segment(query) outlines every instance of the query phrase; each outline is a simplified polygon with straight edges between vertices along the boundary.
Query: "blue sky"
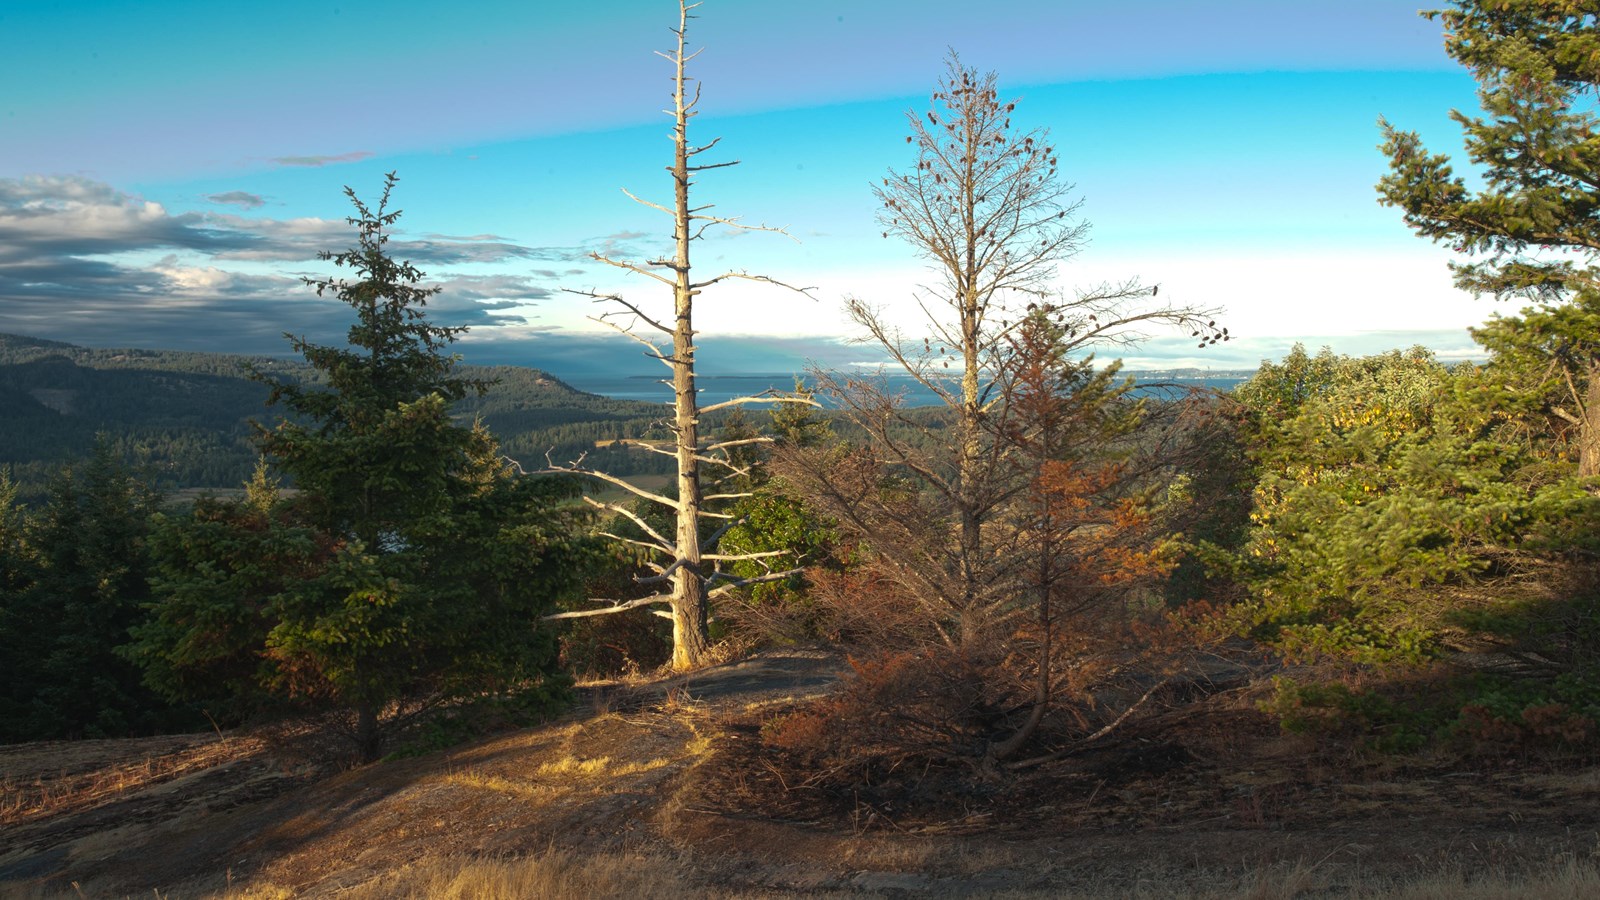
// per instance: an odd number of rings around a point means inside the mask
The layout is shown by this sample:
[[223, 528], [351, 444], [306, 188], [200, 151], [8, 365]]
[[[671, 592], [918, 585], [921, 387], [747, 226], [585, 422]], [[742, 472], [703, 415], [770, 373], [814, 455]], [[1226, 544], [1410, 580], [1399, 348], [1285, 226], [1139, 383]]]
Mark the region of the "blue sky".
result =
[[[399, 171], [400, 248], [443, 286], [436, 317], [474, 327], [462, 348], [471, 362], [519, 362], [563, 373], [643, 364], [630, 343], [603, 333], [585, 318], [595, 311], [563, 288], [618, 290], [646, 305], [667, 299], [584, 260], [588, 250], [647, 254], [667, 240], [667, 222], [620, 193], [666, 198], [668, 65], [651, 52], [668, 47], [677, 9], [665, 0], [445, 4], [428, 2], [126, 3], [13, 1], [1, 6], [0, 123], [0, 329], [86, 344], [281, 352], [283, 330], [338, 341], [347, 310], [304, 290], [297, 277], [324, 272], [314, 253], [349, 243], [343, 185], [372, 197], [386, 171]], [[708, 371], [778, 370], [865, 360], [840, 310], [844, 296], [861, 296], [911, 315], [913, 292], [930, 279], [910, 246], [880, 238], [869, 183], [908, 163], [904, 113], [924, 108], [948, 47], [973, 67], [998, 71], [1002, 92], [1019, 98], [1017, 125], [1049, 128], [1093, 230], [1089, 247], [1061, 268], [1062, 292], [1137, 275], [1180, 303], [1222, 307], [1236, 341], [1199, 353], [1186, 341], [1159, 338], [1125, 352], [1132, 366], [1251, 367], [1300, 341], [1356, 354], [1423, 342], [1450, 358], [1472, 353], [1465, 329], [1495, 309], [1450, 287], [1446, 252], [1412, 236], [1372, 190], [1383, 169], [1375, 120], [1381, 114], [1444, 149], [1460, 146], [1448, 109], [1474, 109], [1473, 82], [1443, 55], [1438, 25], [1418, 17], [1416, 0], [1149, 2], [1123, 10], [1091, 0], [1018, 0], [984, 8], [943, 0], [812, 3], [707, 0], [690, 31], [705, 94], [696, 140], [717, 136], [739, 167], [705, 175], [696, 198], [723, 213], [787, 227], [794, 237], [712, 235], [696, 252], [698, 265], [753, 270], [816, 287], [814, 302], [740, 286], [705, 295], [698, 314]]]

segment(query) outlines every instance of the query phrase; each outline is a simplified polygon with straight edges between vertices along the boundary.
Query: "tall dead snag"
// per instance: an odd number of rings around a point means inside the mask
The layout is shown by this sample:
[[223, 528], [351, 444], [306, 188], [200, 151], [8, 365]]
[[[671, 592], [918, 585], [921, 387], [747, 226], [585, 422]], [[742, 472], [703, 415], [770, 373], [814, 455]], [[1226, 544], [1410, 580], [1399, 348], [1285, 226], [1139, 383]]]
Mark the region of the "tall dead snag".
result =
[[[994, 73], [980, 75], [953, 55], [926, 114], [909, 113], [914, 169], [889, 173], [875, 189], [885, 236], [904, 239], [929, 261], [939, 280], [918, 297], [926, 329], [907, 336], [880, 310], [861, 300], [850, 300], [849, 313], [901, 368], [941, 401], [944, 415], [910, 414], [880, 382], [818, 372], [819, 382], [871, 439], [853, 464], [812, 465], [811, 487], [832, 513], [878, 550], [886, 570], [918, 597], [942, 641], [956, 647], [980, 642], [1002, 625], [1015, 601], [1014, 561], [1000, 558], [986, 530], [1026, 485], [1015, 477], [1002, 420], [1012, 414], [998, 380], [1008, 352], [1007, 337], [1024, 317], [1023, 303], [1044, 303], [1054, 293], [1059, 264], [1076, 255], [1088, 236], [1070, 187], [1058, 174], [1058, 158], [1045, 130], [1018, 131], [1010, 121], [1016, 102], [999, 100]], [[1227, 339], [1209, 310], [1157, 302], [1158, 289], [1130, 279], [1050, 302], [1063, 358], [1139, 340], [1153, 325], [1183, 328], [1203, 344]], [[888, 472], [909, 477], [921, 490], [918, 498], [867, 488]]]
[[[644, 533], [644, 539], [624, 539], [651, 552], [653, 575], [639, 580], [646, 584], [670, 584], [670, 590], [627, 601], [597, 600], [599, 608], [556, 614], [552, 619], [616, 613], [647, 606], [663, 606], [674, 627], [673, 668], [694, 668], [704, 661], [709, 645], [708, 625], [710, 596], [752, 583], [787, 577], [794, 572], [774, 572], [751, 578], [737, 578], [722, 571], [721, 563], [764, 555], [730, 557], [716, 552], [718, 541], [732, 523], [729, 515], [708, 510], [707, 503], [740, 498], [740, 493], [706, 494], [702, 484], [702, 463], [738, 474], [740, 468], [728, 451], [735, 446], [767, 440], [759, 437], [703, 444], [700, 434], [701, 415], [755, 401], [811, 402], [800, 398], [765, 395], [742, 397], [704, 407], [698, 404], [695, 371], [695, 331], [692, 318], [694, 298], [707, 288], [729, 280], [761, 282], [807, 293], [768, 277], [731, 270], [699, 281], [691, 273], [691, 246], [707, 229], [718, 226], [750, 231], [787, 232], [706, 213], [710, 206], [690, 206], [690, 190], [696, 173], [737, 165], [737, 161], [698, 163], [695, 159], [718, 144], [720, 137], [698, 147], [689, 142], [689, 124], [701, 99], [698, 82], [690, 94], [686, 67], [701, 51], [688, 52], [687, 30], [692, 11], [701, 4], [681, 1], [675, 51], [658, 53], [674, 65], [673, 118], [672, 206], [657, 204], [623, 191], [632, 200], [673, 217], [673, 258], [631, 261], [593, 253], [594, 260], [653, 280], [672, 289], [674, 315], [669, 322], [617, 294], [574, 291], [615, 307], [595, 318], [645, 346], [648, 355], [669, 367], [673, 394], [672, 447], [646, 441], [627, 442], [646, 450], [676, 457], [676, 498], [641, 489], [618, 477], [584, 467], [580, 460], [551, 469], [590, 475], [675, 511], [676, 527], [672, 536], [662, 535], [627, 507], [586, 498], [590, 504], [631, 520]], [[707, 519], [724, 521], [709, 537], [702, 534], [702, 522]]]

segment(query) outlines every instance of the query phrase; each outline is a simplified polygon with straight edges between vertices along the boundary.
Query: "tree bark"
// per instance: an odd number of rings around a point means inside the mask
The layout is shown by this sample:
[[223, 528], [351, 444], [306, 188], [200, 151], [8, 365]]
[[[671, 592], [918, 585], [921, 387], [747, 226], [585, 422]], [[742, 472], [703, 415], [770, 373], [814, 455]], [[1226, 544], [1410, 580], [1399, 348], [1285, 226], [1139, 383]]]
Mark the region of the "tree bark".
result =
[[710, 642], [708, 627], [708, 602], [702, 566], [699, 523], [703, 501], [699, 473], [698, 403], [694, 363], [695, 350], [692, 309], [695, 292], [690, 276], [691, 209], [689, 203], [690, 170], [687, 131], [689, 112], [685, 90], [687, 8], [682, 6], [675, 78], [674, 162], [672, 172], [674, 181], [675, 299], [672, 370], [673, 377], [678, 498], [676, 532], [677, 568], [674, 574], [671, 607], [674, 629], [673, 668], [683, 670], [702, 665]]
[[1585, 477], [1600, 475], [1600, 360], [1592, 360], [1586, 373], [1587, 380], [1578, 438], [1578, 475]]
[[982, 520], [976, 494], [980, 486], [979, 466], [983, 451], [979, 417], [979, 377], [980, 357], [976, 298], [969, 289], [963, 299], [961, 316], [963, 367], [960, 431], [961, 446], [956, 495], [959, 503], [958, 518], [962, 586], [960, 635], [964, 646], [973, 646], [980, 640], [984, 629], [978, 618], [980, 585], [978, 572], [982, 549]]
[[377, 704], [371, 701], [363, 701], [357, 704], [356, 742], [359, 759], [362, 764], [377, 762], [381, 749], [381, 735], [378, 725], [378, 711]]
[[[668, 605], [674, 625], [673, 668], [686, 669], [704, 665], [709, 644], [709, 583], [720, 576], [714, 565], [708, 573], [704, 553], [720, 534], [701, 535], [701, 518], [727, 516], [704, 510], [706, 502], [718, 503], [738, 499], [739, 493], [702, 492], [701, 463], [741, 471], [728, 454], [728, 447], [768, 439], [700, 444], [700, 413], [766, 400], [769, 392], [699, 407], [695, 373], [696, 352], [692, 305], [701, 290], [735, 278], [792, 289], [809, 297], [806, 289], [737, 269], [697, 281], [691, 277], [690, 244], [712, 226], [787, 234], [782, 228], [743, 224], [736, 218], [706, 213], [710, 206], [692, 207], [689, 196], [693, 177], [700, 172], [736, 165], [738, 161], [699, 164], [694, 158], [717, 145], [719, 138], [697, 148], [688, 142], [688, 123], [697, 113], [699, 90], [689, 90], [685, 65], [699, 53], [687, 52], [687, 22], [700, 3], [681, 0], [676, 50], [659, 54], [674, 64], [673, 87], [673, 162], [667, 169], [674, 181], [674, 202], [670, 205], [627, 196], [674, 219], [673, 256], [634, 262], [591, 252], [590, 258], [673, 287], [673, 318], [652, 316], [616, 294], [573, 290], [590, 298], [618, 303], [624, 311], [601, 315], [597, 319], [647, 347], [650, 355], [671, 368], [673, 450], [642, 441], [627, 441], [675, 457], [677, 496], [647, 490], [620, 478], [573, 463], [565, 466], [552, 465], [550, 470], [586, 474], [621, 487], [640, 498], [672, 509], [676, 523], [670, 535], [621, 505], [585, 498], [591, 505], [629, 519], [645, 533], [646, 539], [621, 539], [661, 555], [649, 564], [657, 574], [637, 579], [654, 585], [670, 580], [670, 589], [643, 599], [610, 601], [610, 608], [588, 611], [569, 611], [545, 617], [555, 619], [614, 613], [660, 603]], [[728, 579], [717, 591], [785, 576], [790, 573], [769, 573], [756, 579]], [[799, 398], [775, 398], [777, 402], [813, 402]], [[713, 553], [713, 563], [736, 558]], [[623, 316], [627, 325], [609, 321], [612, 315]], [[670, 334], [671, 350], [662, 344]]]

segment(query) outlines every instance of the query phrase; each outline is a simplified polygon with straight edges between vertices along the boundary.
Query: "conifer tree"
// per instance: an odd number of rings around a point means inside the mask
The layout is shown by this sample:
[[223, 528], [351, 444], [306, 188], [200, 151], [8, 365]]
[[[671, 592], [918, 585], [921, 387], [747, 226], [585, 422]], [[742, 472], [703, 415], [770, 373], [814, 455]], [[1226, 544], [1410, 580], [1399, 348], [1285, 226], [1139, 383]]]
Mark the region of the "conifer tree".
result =
[[1600, 475], [1600, 228], [1600, 124], [1592, 99], [1600, 83], [1600, 22], [1592, 5], [1555, 0], [1458, 0], [1450, 8], [1425, 14], [1444, 23], [1446, 51], [1478, 80], [1482, 116], [1451, 112], [1463, 130], [1468, 158], [1484, 172], [1484, 187], [1475, 190], [1453, 170], [1449, 156], [1429, 153], [1418, 135], [1380, 121], [1391, 172], [1377, 185], [1383, 203], [1399, 208], [1417, 234], [1473, 256], [1470, 261], [1452, 264], [1458, 286], [1475, 293], [1530, 302], [1519, 316], [1491, 318], [1474, 336], [1494, 353], [1497, 367], [1533, 405], [1576, 457], [1580, 475]]
[[269, 403], [282, 405], [296, 415], [259, 434], [262, 451], [305, 492], [315, 524], [334, 533], [350, 532], [369, 548], [380, 548], [387, 535], [444, 503], [445, 489], [471, 441], [471, 430], [448, 422], [447, 405], [488, 388], [488, 382], [465, 378], [454, 372], [459, 358], [444, 351], [465, 328], [435, 325], [425, 318], [424, 304], [441, 289], [419, 286], [424, 275], [408, 262], [395, 260], [387, 253], [388, 231], [402, 214], [388, 206], [397, 177], [390, 172], [376, 208], [370, 208], [348, 187], [345, 192], [359, 213], [347, 221], [357, 229], [357, 246], [338, 253], [324, 252], [321, 257], [353, 272], [358, 279], [305, 279], [320, 297], [330, 292], [357, 312], [345, 347], [317, 345], [304, 338], [286, 334], [293, 348], [326, 378], [326, 385], [308, 385], [263, 374], [257, 376], [273, 388]]
[[1166, 546], [1141, 478], [1124, 439], [1138, 429], [1145, 415], [1145, 403], [1129, 398], [1133, 380], [1118, 377], [1119, 363], [1097, 368], [1092, 356], [1071, 358], [1066, 331], [1053, 318], [1049, 307], [1035, 307], [1007, 338], [1008, 351], [1000, 375], [1007, 413], [999, 422], [1015, 476], [1024, 482], [1003, 528], [995, 528], [999, 555], [1016, 559], [1011, 575], [1016, 596], [1004, 611], [1016, 636], [1014, 647], [1033, 669], [1033, 695], [1021, 703], [1028, 716], [1011, 734], [992, 742], [987, 754], [996, 761], [1012, 755], [1028, 741], [1044, 719], [1061, 676], [1054, 665], [1059, 644], [1093, 644], [1094, 618], [1106, 619], [1104, 608], [1130, 588], [1167, 572]]
[[376, 758], [396, 701], [468, 696], [487, 691], [548, 692], [560, 686], [553, 635], [539, 620], [560, 598], [576, 590], [590, 548], [571, 479], [517, 477], [486, 430], [455, 423], [449, 404], [486, 385], [455, 374], [457, 358], [443, 351], [463, 329], [428, 323], [423, 306], [438, 289], [418, 286], [423, 273], [387, 254], [388, 230], [401, 215], [388, 205], [397, 178], [391, 172], [375, 208], [346, 190], [358, 213], [356, 247], [323, 257], [355, 272], [357, 279], [307, 280], [320, 293], [330, 292], [356, 311], [347, 347], [326, 347], [293, 336], [290, 341], [325, 378], [325, 384], [302, 384], [261, 376], [295, 417], [261, 432], [260, 443], [272, 465], [293, 478], [294, 497], [280, 497], [259, 477], [243, 502], [205, 502], [161, 536], [161, 599], [137, 649], [155, 684], [174, 696], [198, 697], [225, 684], [236, 699], [250, 700], [252, 686], [275, 698], [353, 712], [355, 748], [365, 762]]
[[19, 484], [13, 479], [10, 468], [0, 469], [0, 619], [5, 616], [4, 610], [29, 580], [28, 566], [32, 554], [24, 533], [26, 518], [19, 502]]
[[[23, 564], [6, 591], [0, 626], [0, 740], [34, 740], [58, 738], [115, 737], [153, 733], [185, 721], [182, 711], [171, 707], [142, 685], [140, 671], [116, 652], [129, 641], [129, 630], [145, 619], [151, 565], [147, 541], [160, 497], [133, 476], [113, 455], [109, 444], [101, 439], [89, 461], [61, 470], [51, 479], [47, 503], [26, 521], [25, 543], [8, 540]], [[12, 537], [22, 520], [14, 511], [0, 511], [10, 521], [0, 527]]]
[[[1328, 349], [1313, 357], [1298, 347], [1280, 364], [1267, 363], [1234, 394], [1250, 417], [1251, 455], [1257, 471], [1249, 528], [1235, 562], [1250, 597], [1229, 611], [1241, 629], [1296, 653], [1337, 653], [1368, 663], [1424, 660], [1437, 653], [1471, 621], [1487, 622], [1483, 608], [1512, 609], [1539, 580], [1528, 573], [1547, 571], [1540, 554], [1593, 551], [1597, 503], [1576, 478], [1556, 477], [1517, 441], [1504, 440], [1482, 398], [1487, 375], [1468, 363], [1449, 369], [1420, 347], [1362, 358], [1335, 357]], [[1477, 600], [1469, 586], [1496, 581]]]

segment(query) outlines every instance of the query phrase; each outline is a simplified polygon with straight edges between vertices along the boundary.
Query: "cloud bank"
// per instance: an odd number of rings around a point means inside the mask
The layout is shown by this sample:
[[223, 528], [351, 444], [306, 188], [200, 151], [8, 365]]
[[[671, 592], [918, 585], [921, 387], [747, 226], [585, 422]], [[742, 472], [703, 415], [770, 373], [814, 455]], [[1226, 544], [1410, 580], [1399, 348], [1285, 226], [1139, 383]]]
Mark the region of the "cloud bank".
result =
[[[342, 340], [349, 323], [349, 309], [331, 297], [319, 298], [303, 284], [303, 277], [329, 271], [317, 255], [352, 245], [355, 236], [347, 222], [319, 218], [271, 219], [229, 213], [173, 212], [161, 205], [82, 176], [34, 176], [0, 180], [0, 331], [102, 346], [124, 345], [269, 353], [283, 351], [282, 333], [288, 331], [322, 341]], [[531, 325], [526, 309], [552, 294], [541, 278], [555, 271], [539, 270], [526, 274], [492, 275], [440, 272], [427, 280], [445, 289], [428, 306], [442, 324], [476, 326]], [[427, 267], [575, 258], [581, 248], [531, 248], [492, 234], [460, 238], [436, 234], [409, 241], [401, 233], [389, 245], [395, 255]], [[256, 195], [232, 192], [208, 197], [211, 202], [253, 209], [263, 201]]]

